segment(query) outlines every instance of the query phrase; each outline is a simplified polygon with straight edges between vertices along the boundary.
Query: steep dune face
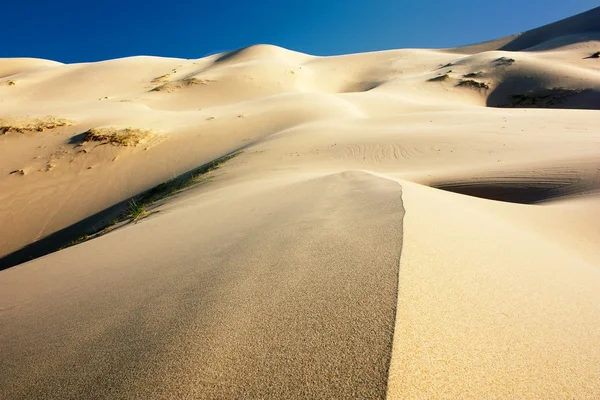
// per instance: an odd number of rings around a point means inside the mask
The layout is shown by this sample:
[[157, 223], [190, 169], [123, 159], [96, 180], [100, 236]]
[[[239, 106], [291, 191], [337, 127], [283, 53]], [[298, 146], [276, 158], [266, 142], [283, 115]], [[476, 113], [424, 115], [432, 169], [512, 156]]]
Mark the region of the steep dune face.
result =
[[[0, 300], [5, 308], [26, 303], [39, 318], [24, 314], [3, 330], [1, 395], [14, 398], [16, 392], [25, 397], [97, 398], [101, 397], [254, 398], [272, 397], [275, 392], [296, 398], [382, 398], [385, 393], [394, 321], [403, 214], [400, 186], [394, 182], [358, 172], [270, 183], [258, 181], [250, 191], [227, 188], [228, 200], [220, 196], [210, 199], [187, 198], [185, 207], [135, 226], [139, 232], [133, 235], [124, 230], [85, 244], [101, 246], [93, 250], [113, 254], [110, 259], [96, 258], [84, 271], [73, 266], [84, 246], [57, 253], [67, 256], [51, 268], [53, 274], [67, 274], [80, 283], [75, 291], [68, 289], [75, 281], [69, 280], [48, 291], [44, 281], [28, 276], [29, 290], [17, 290], [22, 277], [15, 268], [5, 272]], [[70, 345], [89, 347], [87, 351], [63, 352], [48, 358], [45, 351], [48, 345], [58, 349]], [[152, 232], [157, 226], [169, 226], [174, 243], [168, 243]], [[139, 248], [127, 257], [111, 250], [116, 242]], [[82, 365], [75, 380], [62, 372], [73, 360]], [[171, 266], [165, 270], [159, 261], [167, 250], [172, 253]], [[46, 326], [46, 302], [52, 303], [53, 327]], [[25, 340], [32, 355], [11, 344]], [[38, 342], [37, 335], [45, 333], [52, 338], [50, 342]], [[114, 350], [100, 357], [96, 350], [106, 346]], [[121, 320], [116, 324], [104, 325], [113, 315]], [[189, 224], [190, 210], [200, 223]], [[155, 332], [149, 344], [146, 328]], [[112, 382], [101, 389], [99, 380]], [[31, 290], [45, 293], [32, 297]], [[378, 249], [374, 252], [363, 252], [364, 248]], [[155, 280], [156, 274], [163, 274], [163, 279]], [[99, 300], [108, 307], [98, 308]], [[116, 284], [119, 289], [105, 291]], [[191, 247], [189, 237], [196, 237]]]
[[[580, 47], [534, 53], [490, 51], [468, 56], [433, 50], [402, 50], [334, 57], [314, 57], [271, 46], [254, 46], [239, 51], [197, 60], [164, 59], [153, 57], [137, 57], [89, 64], [67, 65], [23, 66], [24, 70], [3, 79], [13, 84], [0, 85], [4, 125], [0, 186], [4, 190], [0, 221], [18, 226], [4, 237], [0, 254], [5, 255], [128, 198], [163, 181], [226, 153], [253, 144], [271, 135], [310, 123], [318, 131], [319, 124], [349, 121], [349, 125], [359, 123], [367, 130], [373, 130], [381, 119], [391, 118], [390, 129], [398, 129], [401, 119], [420, 112], [481, 112], [476, 106], [523, 108], [564, 108], [597, 109], [600, 103], [600, 77], [596, 59], [584, 58], [591, 51]], [[151, 131], [152, 140], [137, 141], [135, 146], [115, 146], [114, 142], [86, 142], [81, 134], [91, 129]], [[33, 124], [40, 119], [68, 119], [71, 124], [40, 132]], [[425, 154], [431, 154], [427, 144], [416, 144]], [[423, 119], [434, 130], [438, 128], [431, 117]], [[31, 125], [28, 133], [19, 128], [19, 124]], [[521, 116], [517, 125], [525, 132]], [[31, 223], [20, 223], [34, 214]]]
[[[571, 42], [575, 36], [580, 36], [580, 41], [584, 41], [590, 37], [598, 37], [600, 26], [600, 7], [563, 20], [535, 29], [525, 32], [510, 42], [500, 48], [501, 50], [512, 51], [519, 51], [539, 49], [543, 47], [546, 51], [560, 46], [561, 43], [559, 39], [562, 37], [571, 37]], [[551, 41], [555, 44], [550, 45]]]
[[[567, 236], [573, 239], [591, 227], [596, 241], [600, 232], [591, 222], [577, 221], [577, 209], [585, 204], [560, 204], [530, 209], [526, 206], [497, 202], [485, 202], [403, 183], [403, 198], [407, 213], [404, 221], [405, 237], [400, 270], [399, 296], [393, 356], [389, 382], [389, 398], [467, 398], [471, 399], [492, 398], [576, 398], [594, 399], [600, 391], [600, 351], [590, 344], [599, 339], [600, 300], [597, 293], [600, 271], [597, 256], [590, 258], [576, 250], [577, 243], [564, 241], [563, 230], [583, 230]], [[596, 196], [592, 201], [597, 212], [600, 205]], [[559, 217], [561, 212], [570, 223]], [[580, 236], [575, 242], [584, 243]]]
[[593, 38], [597, 41], [600, 28], [600, 6], [586, 12], [531, 30], [506, 37], [485, 42], [450, 49], [450, 51], [454, 51], [466, 54], [474, 54], [487, 51], [501, 50], [506, 51], [521, 51], [550, 50], [563, 46], [567, 43], [576, 43], [585, 42]]
[[130, 397], [284, 397], [282, 393], [311, 397], [426, 398], [596, 398], [600, 393], [600, 356], [598, 349], [600, 262], [600, 138], [598, 128], [600, 104], [600, 9], [498, 41], [445, 50], [408, 49], [320, 58], [264, 44], [195, 60], [143, 56], [72, 65], [32, 59], [0, 59], [0, 270], [0, 304], [0, 359], [0, 398], [90, 398], [102, 393]]

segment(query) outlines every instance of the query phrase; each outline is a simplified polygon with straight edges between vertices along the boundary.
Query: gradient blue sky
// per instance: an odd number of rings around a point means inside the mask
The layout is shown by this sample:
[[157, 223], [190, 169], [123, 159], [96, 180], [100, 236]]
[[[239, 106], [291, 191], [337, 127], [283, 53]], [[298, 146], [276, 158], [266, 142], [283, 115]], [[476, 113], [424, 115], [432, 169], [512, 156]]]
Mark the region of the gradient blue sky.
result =
[[409, 47], [424, 48], [450, 47], [488, 40], [531, 29], [597, 7], [599, 0], [503, 0], [499, 1], [469, 0], [424, 1], [420, 0], [376, 0], [230, 1], [225, 0], [201, 1], [111, 0], [101, 1], [87, 0], [25, 1], [7, 0], [0, 8], [2, 15], [0, 57], [40, 57], [65, 62], [94, 61], [136, 55], [149, 55], [194, 58], [259, 43], [268, 43], [316, 55], [329, 55]]

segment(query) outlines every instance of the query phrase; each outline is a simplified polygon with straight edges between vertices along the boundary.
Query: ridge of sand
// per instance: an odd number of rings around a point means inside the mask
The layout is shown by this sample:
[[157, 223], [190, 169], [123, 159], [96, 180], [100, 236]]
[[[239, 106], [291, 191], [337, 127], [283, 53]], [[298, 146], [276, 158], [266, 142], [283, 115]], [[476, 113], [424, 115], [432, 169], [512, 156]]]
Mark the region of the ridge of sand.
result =
[[[40, 142], [26, 139], [3, 138], [12, 143], [0, 149], [2, 153], [0, 188], [11, 195], [0, 207], [2, 223], [16, 222], [22, 232], [11, 232], [0, 249], [0, 254], [6, 254], [82, 219], [202, 163], [276, 133], [300, 127], [304, 124], [340, 120], [359, 120], [365, 129], [375, 129], [381, 119], [453, 110], [481, 112], [472, 105], [546, 106], [569, 108], [596, 108], [600, 94], [600, 76], [586, 49], [529, 53], [491, 52], [465, 57], [432, 50], [403, 50], [325, 58], [304, 56], [301, 65], [295, 52], [291, 58], [283, 49], [269, 48], [266, 59], [262, 60], [260, 51], [248, 58], [231, 57], [226, 64], [216, 62], [214, 57], [196, 61], [139, 57], [96, 63], [56, 66], [46, 70], [24, 72], [14, 86], [0, 87], [0, 93], [12, 99], [5, 109], [8, 116], [49, 114], [79, 122]], [[71, 138], [90, 129], [104, 126], [119, 126], [164, 132], [164, 142], [150, 154], [120, 152], [113, 149], [96, 149], [90, 154], [58, 159], [52, 155], [68, 153]], [[49, 209], [69, 208], [73, 213], [61, 213], [59, 219], [39, 218], [40, 205], [31, 195], [39, 186], [72, 188], [92, 194], [102, 182], [113, 181], [118, 169], [122, 174], [131, 174], [136, 178], [114, 183], [116, 190], [101, 196], [62, 196], [51, 201], [45, 194], [43, 200]], [[45, 169], [30, 160], [43, 158], [63, 173], [49, 174], [39, 181], [31, 175], [20, 180], [7, 176], [12, 170]], [[194, 79], [205, 84], [184, 85], [173, 91], [152, 91], [157, 85]], [[489, 90], [456, 86], [469, 79], [489, 85]], [[519, 124], [521, 130], [545, 125], [532, 120]], [[445, 82], [427, 82], [441, 73], [451, 77]], [[17, 223], [26, 215], [32, 216], [32, 223]], [[483, 149], [471, 150], [471, 156], [479, 157]], [[482, 73], [475, 78], [464, 78], [471, 73]], [[417, 149], [427, 148], [428, 137]], [[171, 75], [162, 82], [155, 82], [166, 74]], [[425, 125], [433, 120], [422, 115]], [[12, 199], [23, 205], [16, 208]], [[499, 132], [507, 127], [493, 127]]]
[[[27, 278], [14, 269], [3, 271], [1, 295], [3, 335], [0, 344], [2, 371], [0, 396], [10, 398], [91, 398], [108, 397], [247, 398], [272, 397], [282, 393], [295, 398], [384, 398], [394, 322], [403, 214], [400, 185], [362, 172], [347, 172], [323, 177], [271, 184], [255, 183], [253, 192], [217, 201], [197, 201], [197, 197], [187, 196], [187, 206], [204, 223], [188, 224], [188, 212], [176, 211], [159, 215], [134, 226], [61, 252], [61, 259], [44, 258], [31, 262]], [[170, 226], [173, 243], [167, 245], [173, 257], [169, 268], [160, 261], [166, 244], [152, 232], [164, 224]], [[71, 262], [89, 251], [111, 254], [110, 260], [94, 259], [83, 272]], [[70, 275], [68, 280], [37, 280], [35, 271], [44, 270], [56, 275]], [[115, 249], [121, 243], [137, 247], [126, 258]], [[76, 379], [63, 372], [68, 365], [79, 365]], [[185, 237], [197, 237], [193, 247], [187, 246]], [[28, 290], [15, 290], [24, 280], [28, 282]], [[109, 347], [110, 353], [94, 350]]]
[[471, 54], [494, 50], [517, 51], [526, 51], [537, 50], [536, 46], [542, 46], [546, 50], [551, 50], [554, 46], [543, 45], [565, 36], [574, 36], [578, 38], [578, 41], [586, 40], [590, 34], [597, 38], [598, 32], [600, 29], [600, 6], [593, 9], [568, 18], [545, 25], [528, 31], [489, 41], [450, 49], [450, 51]]
[[[565, 222], [548, 212], [540, 211], [547, 218], [544, 230], [533, 229], [537, 221], [520, 221], [519, 213], [509, 212], [509, 208], [520, 209], [523, 215], [531, 215], [524, 206], [495, 202], [485, 202], [402, 183], [406, 209], [405, 232], [415, 232], [412, 236], [405, 235], [399, 287], [399, 300], [388, 398], [531, 398], [595, 398], [599, 392], [600, 368], [600, 352], [594, 344], [599, 340], [600, 304], [597, 291], [600, 272], [597, 255], [592, 258], [581, 256], [572, 247], [548, 235], [548, 231], [558, 232]], [[593, 201], [597, 213], [598, 196]], [[507, 210], [498, 215], [497, 208]]]
[[[96, 397], [203, 397], [251, 396], [286, 397], [368, 397], [409, 398], [599, 398], [600, 245], [600, 136], [597, 129], [600, 97], [598, 8], [573, 18], [515, 36], [473, 46], [438, 50], [406, 49], [320, 58], [264, 44], [198, 59], [139, 57], [66, 65], [45, 60], [0, 58], [0, 118], [27, 122], [46, 116], [71, 122], [44, 131], [0, 134], [0, 265], [0, 293], [0, 360], [3, 397], [91, 398]], [[120, 225], [110, 233], [28, 262], [26, 246], [56, 239], [49, 252], [90, 231], [97, 232], [137, 194], [237, 150], [244, 150], [198, 186], [159, 201], [144, 219]], [[128, 131], [154, 135], [136, 146], [110, 145], [129, 141]], [[86, 133], [101, 132], [101, 141], [84, 141]]]
[[65, 65], [55, 61], [32, 58], [0, 58], [0, 79], [5, 80], [5, 79], [17, 74], [55, 66]]

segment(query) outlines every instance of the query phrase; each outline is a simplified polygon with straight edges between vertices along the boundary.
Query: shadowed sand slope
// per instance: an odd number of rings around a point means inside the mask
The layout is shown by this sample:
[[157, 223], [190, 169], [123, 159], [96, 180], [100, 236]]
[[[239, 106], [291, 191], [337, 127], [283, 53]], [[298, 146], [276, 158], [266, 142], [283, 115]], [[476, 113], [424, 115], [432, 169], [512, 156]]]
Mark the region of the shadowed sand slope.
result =
[[597, 34], [600, 29], [600, 6], [592, 10], [531, 30], [524, 33], [510, 42], [503, 46], [500, 50], [511, 51], [522, 51], [559, 38], [572, 35], [576, 35]]
[[[600, 29], [600, 6], [586, 12], [521, 33], [498, 39], [466, 46], [458, 47], [451, 49], [453, 52], [457, 52], [465, 54], [473, 54], [488, 51], [498, 50], [509, 51], [526, 51], [530, 49], [534, 49], [542, 44], [547, 43], [546, 50], [549, 50], [555, 47], [559, 47], [564, 38], [571, 37], [575, 42], [591, 38], [599, 39], [598, 32]], [[578, 38], [572, 38], [575, 34]]]
[[[406, 49], [320, 58], [265, 44], [198, 59], [132, 57], [95, 63], [65, 64], [33, 59], [0, 59], [0, 264], [9, 268], [0, 272], [0, 399], [320, 398], [461, 399], [600, 399], [600, 117], [600, 20], [597, 9], [545, 27], [480, 45], [444, 50]], [[190, 182], [185, 176], [229, 154], [238, 154]], [[143, 193], [154, 193], [153, 202], [130, 204]], [[78, 244], [48, 255], [72, 240]], [[192, 185], [178, 191], [177, 181]]]
[[[0, 272], [1, 369], [0, 398], [91, 398], [385, 398], [397, 297], [397, 279], [402, 237], [403, 210], [400, 184], [357, 171], [270, 186], [231, 198], [231, 189], [200, 201], [195, 197], [182, 200], [181, 211], [172, 210], [112, 234], [22, 266]], [[168, 243], [156, 236], [158, 227], [171, 237]], [[14, 289], [27, 280], [27, 290]]]

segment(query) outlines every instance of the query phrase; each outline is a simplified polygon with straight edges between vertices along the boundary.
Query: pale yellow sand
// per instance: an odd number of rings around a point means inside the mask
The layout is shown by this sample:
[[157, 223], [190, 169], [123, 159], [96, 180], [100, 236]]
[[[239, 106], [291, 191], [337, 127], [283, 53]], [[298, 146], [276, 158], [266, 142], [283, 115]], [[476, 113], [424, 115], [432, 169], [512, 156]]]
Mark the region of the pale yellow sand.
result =
[[[27, 318], [27, 304], [44, 304], [33, 311], [42, 326], [49, 326], [49, 343], [64, 333], [61, 323], [84, 324], [73, 302], [98, 300], [98, 313], [106, 313], [94, 334], [103, 338], [103, 321], [112, 326], [132, 317], [127, 309], [112, 317], [102, 294], [117, 296], [126, 283], [153, 279], [128, 260], [146, 257], [165, 274], [190, 268], [197, 243], [209, 243], [211, 232], [202, 228], [192, 236], [190, 227], [208, 223], [195, 208], [215, 206], [228, 224], [219, 227], [235, 237], [245, 229], [260, 235], [263, 219], [285, 233], [294, 228], [275, 217], [256, 218], [236, 197], [254, 195], [268, 207], [283, 207], [290, 194], [265, 188], [292, 186], [306, 187], [306, 203], [326, 189], [308, 183], [348, 171], [361, 171], [401, 190], [405, 211], [393, 348], [386, 391], [390, 398], [563, 398], [592, 399], [600, 397], [600, 226], [597, 222], [600, 211], [600, 60], [589, 56], [600, 50], [600, 9], [518, 36], [461, 48], [442, 50], [409, 49], [331, 57], [315, 57], [264, 44], [196, 60], [139, 57], [72, 65], [32, 59], [0, 59], [0, 258], [186, 171], [237, 149], [245, 151], [213, 173], [208, 182], [157, 207], [158, 214], [103, 237], [0, 273], [0, 316], [13, 351], [25, 351], [29, 339], [38, 346], [37, 354], [55, 363], [52, 346], [38, 343], [29, 326], [16, 323]], [[380, 258], [393, 247], [373, 248], [362, 243], [375, 222], [359, 221], [356, 255]], [[369, 213], [369, 203], [338, 199], [340, 208], [353, 206], [351, 214], [331, 219], [337, 230], [347, 226], [354, 213]], [[95, 288], [96, 297], [87, 299], [84, 290], [97, 272], [114, 261], [120, 268], [104, 272], [101, 289]], [[11, 393], [23, 395], [31, 375], [11, 378]], [[332, 211], [323, 207], [305, 228], [317, 231]], [[71, 364], [55, 372], [68, 382], [77, 369]], [[110, 139], [81, 142], [90, 128]], [[263, 268], [273, 258], [258, 254], [250, 263]], [[393, 216], [377, 229], [397, 233]], [[75, 335], [73, 351], [85, 349], [85, 336]], [[227, 321], [238, 311], [224, 307], [216, 311]], [[330, 268], [327, 260], [315, 258], [310, 268]], [[299, 214], [307, 205], [294, 202], [286, 212]], [[63, 305], [61, 289], [78, 293]], [[180, 226], [166, 223], [170, 214], [179, 215]], [[52, 303], [60, 303], [65, 314], [51, 312]], [[160, 370], [162, 357], [147, 350]], [[176, 365], [184, 376], [194, 365]], [[152, 328], [135, 336], [149, 341]], [[34, 364], [23, 362], [19, 367], [30, 372]], [[282, 277], [273, 286], [289, 285]], [[176, 287], [165, 283], [167, 296]], [[177, 386], [173, 375], [164, 384]], [[97, 374], [99, 385], [109, 375]], [[193, 330], [182, 322], [181, 333]]]
[[[600, 307], [598, 288], [600, 273], [597, 248], [577, 248], [577, 244], [585, 245], [583, 239], [573, 242], [573, 237], [595, 231], [594, 243], [598, 244], [598, 224], [590, 220], [577, 223], [574, 218], [568, 222], [549, 206], [537, 207], [491, 202], [487, 203], [453, 194], [435, 192], [431, 189], [404, 184], [404, 200], [407, 210], [404, 227], [406, 231], [400, 269], [399, 298], [393, 358], [389, 383], [389, 398], [438, 398], [442, 399], [469, 398], [579, 398], [594, 399], [600, 392], [600, 349], [594, 345], [600, 338]], [[571, 229], [570, 224], [578, 226], [566, 236], [564, 230]], [[600, 199], [595, 197], [596, 216]], [[561, 214], [572, 211], [562, 207]], [[535, 219], [540, 216], [544, 225]]]
[[[401, 189], [397, 183], [357, 171], [298, 181], [254, 182], [252, 193], [227, 187], [222, 195], [205, 197], [189, 196], [175, 208], [136, 225], [56, 254], [29, 263], [24, 276], [19, 267], [3, 271], [0, 295], [2, 332], [0, 398], [259, 398], [284, 396], [296, 398], [381, 398], [385, 396], [397, 296], [397, 280], [402, 234], [402, 210]], [[83, 269], [79, 261], [93, 253], [107, 256], [90, 258]]]

